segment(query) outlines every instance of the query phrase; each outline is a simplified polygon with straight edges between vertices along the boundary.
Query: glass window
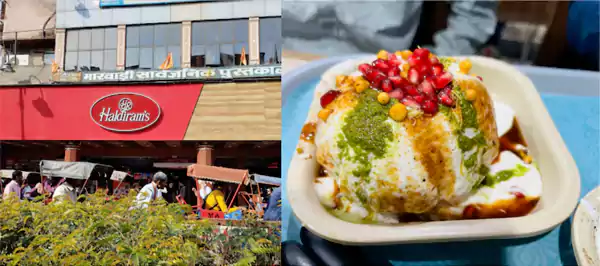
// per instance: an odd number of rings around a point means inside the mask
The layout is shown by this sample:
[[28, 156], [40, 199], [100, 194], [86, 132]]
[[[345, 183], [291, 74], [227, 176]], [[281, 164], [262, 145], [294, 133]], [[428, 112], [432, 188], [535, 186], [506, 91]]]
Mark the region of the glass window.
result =
[[91, 59], [90, 70], [94, 71], [98, 71], [104, 67], [103, 61], [104, 55], [104, 51], [100, 50], [96, 51], [92, 51], [91, 54]]
[[88, 29], [84, 29], [86, 30], [80, 30], [79, 35], [79, 45], [78, 49], [81, 50], [90, 50], [91, 48], [91, 35], [92, 31]]
[[164, 62], [169, 52], [172, 52], [173, 62], [173, 68], [179, 68], [181, 65], [181, 23], [174, 23], [172, 24], [165, 24], [134, 26], [128, 26], [126, 29], [126, 61], [125, 63], [126, 69], [158, 69], [160, 65]]
[[77, 51], [78, 43], [78, 36], [79, 36], [77, 31], [67, 31], [66, 36], [66, 51]]
[[91, 33], [91, 49], [98, 50], [102, 50], [104, 47], [104, 29], [93, 29]]
[[116, 50], [110, 49], [112, 50], [104, 50], [104, 62], [103, 69], [107, 71], [112, 71], [116, 70], [117, 60], [116, 62], [117, 54]]
[[63, 67], [65, 71], [89, 71], [112, 70], [116, 69], [117, 28], [97, 28], [95, 29], [82, 29], [68, 30], [66, 34], [65, 55], [65, 61]]
[[140, 28], [138, 27], [127, 27], [126, 30], [126, 46], [129, 47], [138, 47], [139, 45], [139, 41], [140, 37], [139, 32]]
[[117, 40], [117, 28], [107, 28], [105, 29], [104, 42], [104, 48], [107, 49], [116, 49], [118, 41]]
[[139, 58], [140, 62], [140, 69], [149, 69], [158, 68], [158, 66], [156, 67], [153, 66], [153, 58], [152, 53], [153, 55], [153, 49], [151, 48], [140, 48], [140, 54]]
[[64, 69], [66, 71], [73, 71], [77, 70], [77, 52], [66, 52], [65, 56]]
[[213, 67], [238, 65], [242, 65], [241, 55], [244, 50], [247, 65], [249, 60], [249, 56], [248, 41], [249, 37], [248, 30], [248, 19], [238, 19], [234, 20], [192, 22], [192, 40], [191, 63], [192, 67], [204, 67], [209, 66]]
[[280, 64], [281, 62], [282, 41], [281, 34], [281, 17], [275, 18], [260, 18], [259, 23], [259, 46], [260, 54], [259, 56], [261, 64]]
[[126, 69], [138, 69], [140, 65], [139, 58], [140, 53], [139, 48], [135, 47], [136, 48], [126, 48], [126, 58], [125, 65]]

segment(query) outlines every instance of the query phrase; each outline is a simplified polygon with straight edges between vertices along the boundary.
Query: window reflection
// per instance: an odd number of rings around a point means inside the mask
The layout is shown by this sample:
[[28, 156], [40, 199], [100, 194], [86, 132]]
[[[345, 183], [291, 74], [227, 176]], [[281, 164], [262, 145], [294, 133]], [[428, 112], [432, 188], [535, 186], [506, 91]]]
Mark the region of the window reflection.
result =
[[151, 25], [129, 26], [126, 29], [126, 52], [125, 69], [158, 69], [167, 57], [168, 52], [172, 52], [173, 62], [173, 68], [179, 68], [181, 65], [181, 23], [175, 23], [171, 24], [161, 24]]
[[234, 20], [192, 22], [192, 32], [191, 67], [214, 67], [240, 65], [242, 64], [242, 50], [245, 54], [245, 63], [249, 64], [249, 56], [248, 41], [249, 37], [248, 30], [248, 19], [238, 19]]
[[270, 18], [259, 18], [259, 34], [260, 48], [259, 46], [260, 54], [259, 56], [260, 60], [260, 64], [280, 64], [281, 62], [282, 41], [281, 34], [281, 17], [274, 17]]
[[65, 59], [63, 69], [66, 71], [85, 71], [116, 70], [116, 61], [117, 33], [116, 28], [97, 28], [95, 29], [84, 29], [68, 30], [66, 34], [65, 55]]

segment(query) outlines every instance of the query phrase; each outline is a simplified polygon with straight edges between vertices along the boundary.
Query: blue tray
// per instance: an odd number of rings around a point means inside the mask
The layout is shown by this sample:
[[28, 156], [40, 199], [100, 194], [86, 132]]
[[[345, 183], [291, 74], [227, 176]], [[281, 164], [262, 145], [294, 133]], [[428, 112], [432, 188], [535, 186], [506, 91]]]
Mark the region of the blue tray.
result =
[[[516, 67], [530, 78], [540, 93], [545, 104], [557, 127], [576, 162], [581, 176], [581, 196], [585, 195], [591, 190], [600, 184], [600, 115], [600, 73], [592, 72], [521, 66]], [[375, 266], [384, 260], [396, 265], [525, 265], [529, 266], [576, 265], [571, 243], [571, 223], [570, 219], [548, 233], [537, 237], [514, 240], [490, 240], [454, 243], [417, 244], [376, 247], [365, 247]], [[288, 168], [312, 99], [314, 89], [324, 71], [347, 57], [335, 57], [309, 63], [283, 76], [282, 86], [282, 171], [283, 185], [285, 187]], [[284, 192], [283, 198], [282, 219], [283, 241], [290, 240], [299, 241], [299, 233], [300, 225], [291, 212], [290, 207]]]

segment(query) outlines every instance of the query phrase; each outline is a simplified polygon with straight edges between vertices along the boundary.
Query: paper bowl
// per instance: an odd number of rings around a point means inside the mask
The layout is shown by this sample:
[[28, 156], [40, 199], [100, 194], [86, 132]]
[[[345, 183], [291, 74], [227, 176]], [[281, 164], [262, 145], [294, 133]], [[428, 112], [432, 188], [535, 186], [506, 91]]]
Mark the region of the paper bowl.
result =
[[[357, 224], [344, 221], [328, 213], [320, 203], [313, 187], [314, 174], [317, 164], [313, 150], [304, 150], [313, 155], [311, 159], [304, 158], [295, 153], [290, 164], [286, 181], [286, 189], [287, 197], [293, 212], [300, 222], [313, 233], [334, 242], [346, 244], [376, 245], [402, 243], [436, 242], [529, 237], [547, 232], [568, 218], [577, 204], [580, 192], [580, 177], [575, 163], [544, 105], [540, 96], [530, 80], [510, 65], [498, 60], [482, 57], [469, 57], [473, 65], [472, 72], [482, 77], [489, 91], [499, 100], [509, 105], [514, 109], [523, 134], [530, 148], [530, 152], [538, 164], [542, 175], [543, 189], [541, 199], [536, 208], [527, 216], [512, 218], [426, 222], [390, 225]], [[295, 71], [316, 72], [311, 75], [320, 75], [329, 67], [341, 62], [341, 59], [326, 59], [307, 64]], [[305, 73], [293, 73], [294, 79], [310, 76]], [[300, 80], [289, 80], [285, 84], [299, 84]]]
[[600, 205], [600, 187], [597, 187], [586, 195], [581, 201], [575, 212], [573, 219], [571, 235], [574, 252], [579, 266], [591, 266], [600, 265], [600, 260], [598, 252], [598, 248], [596, 242], [596, 237], [600, 237], [597, 233], [596, 227], [599, 225]]

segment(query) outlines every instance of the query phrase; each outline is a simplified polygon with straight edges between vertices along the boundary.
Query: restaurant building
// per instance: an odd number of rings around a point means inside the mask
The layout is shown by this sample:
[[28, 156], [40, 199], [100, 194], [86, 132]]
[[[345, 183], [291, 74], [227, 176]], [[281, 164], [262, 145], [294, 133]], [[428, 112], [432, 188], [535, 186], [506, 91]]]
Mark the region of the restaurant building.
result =
[[[44, 29], [36, 38], [54, 42], [54, 50], [43, 64], [43, 71], [32, 70], [33, 75], [18, 69], [14, 74], [25, 73], [28, 81], [22, 83], [23, 75], [7, 80], [0, 76], [0, 169], [23, 169], [33, 171], [39, 160], [87, 161], [106, 164], [135, 173], [151, 173], [166, 165], [171, 167], [169, 171], [185, 176], [185, 167], [192, 163], [242, 169], [264, 175], [279, 176], [281, 117], [281, 0], [217, 1], [187, 0], [56, 0], [56, 14], [44, 14], [43, 19], [36, 18], [30, 28]], [[26, 0], [6, 10], [5, 21], [18, 40], [22, 38], [18, 21], [35, 14], [25, 14], [28, 5], [36, 5], [36, 1]], [[26, 54], [27, 47], [15, 42], [9, 49]], [[42, 75], [50, 67], [46, 61], [53, 62], [46, 78]], [[53, 34], [43, 34], [51, 28]]]
[[[46, 24], [56, 27], [52, 36], [55, 40], [53, 60], [54, 64], [50, 79], [33, 83], [21, 82], [15, 83], [0, 81], [0, 124], [0, 140], [201, 140], [205, 141], [260, 140], [280, 140], [281, 58], [281, 2], [276, 0], [228, 1], [163, 0], [159, 1], [145, 0], [56, 0], [56, 16], [44, 18], [52, 22]], [[13, 21], [19, 13], [7, 9], [11, 15]]]

